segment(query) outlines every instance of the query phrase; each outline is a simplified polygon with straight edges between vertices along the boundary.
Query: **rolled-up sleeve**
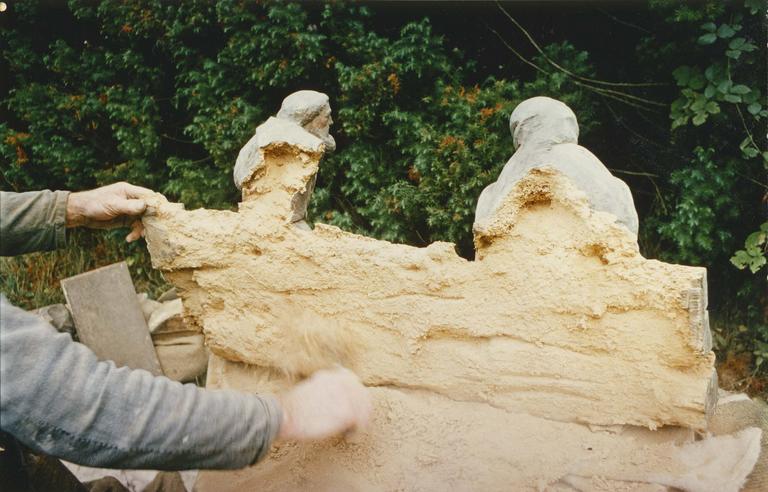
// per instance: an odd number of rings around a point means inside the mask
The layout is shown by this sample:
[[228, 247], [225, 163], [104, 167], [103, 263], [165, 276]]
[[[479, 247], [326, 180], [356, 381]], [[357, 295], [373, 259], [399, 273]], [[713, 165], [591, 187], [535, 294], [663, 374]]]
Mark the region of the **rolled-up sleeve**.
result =
[[66, 239], [66, 208], [69, 191], [52, 191], [46, 190], [24, 193], [0, 192], [0, 256], [8, 256], [36, 251], [48, 251], [64, 246]]
[[114, 363], [101, 361], [86, 347], [57, 332], [42, 319], [13, 306], [0, 294], [0, 428], [34, 450], [88, 466], [155, 469], [220, 469], [245, 467], [265, 457], [281, 425], [282, 412], [277, 399], [223, 390], [204, 390], [191, 384], [183, 385], [164, 377], [154, 377], [148, 371], [114, 367]]

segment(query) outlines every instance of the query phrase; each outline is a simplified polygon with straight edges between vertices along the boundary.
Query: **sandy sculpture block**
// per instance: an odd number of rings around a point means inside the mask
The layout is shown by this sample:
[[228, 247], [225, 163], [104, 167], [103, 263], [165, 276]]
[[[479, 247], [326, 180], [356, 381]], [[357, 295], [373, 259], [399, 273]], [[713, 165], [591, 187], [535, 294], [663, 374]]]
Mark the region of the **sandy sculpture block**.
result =
[[[474, 483], [471, 476], [460, 477], [464, 466], [445, 471], [436, 463], [473, 452], [481, 460], [563, 478], [573, 470], [541, 462], [537, 472], [529, 461], [515, 461], [502, 442], [519, 439], [524, 446], [541, 444], [562, 432], [592, 432], [588, 426], [639, 426], [652, 429], [669, 424], [703, 431], [716, 403], [716, 376], [706, 311], [706, 270], [643, 259], [638, 250], [635, 233], [637, 217], [625, 184], [613, 178], [595, 156], [576, 144], [575, 135], [546, 142], [535, 133], [550, 111], [563, 115], [562, 103], [538, 97], [512, 129], [518, 149], [497, 183], [483, 192], [475, 225], [476, 261], [459, 258], [452, 244], [437, 242], [425, 248], [394, 244], [345, 232], [333, 226], [298, 227], [326, 142], [302, 127], [303, 121], [271, 117], [237, 158], [239, 167], [253, 169], [241, 183], [244, 199], [237, 212], [205, 209], [188, 211], [157, 196], [144, 222], [151, 259], [179, 289], [188, 323], [201, 329], [214, 356], [209, 367], [209, 386], [278, 392], [312, 371], [338, 363], [351, 367], [374, 392], [377, 408], [371, 431], [358, 443], [336, 440], [305, 446], [285, 445], [274, 451], [268, 462], [244, 474], [245, 482], [279, 478], [285, 487], [415, 489], [426, 487], [419, 480], [452, 480], [456, 487]], [[567, 171], [570, 161], [585, 175], [600, 176], [590, 191]], [[525, 429], [519, 422], [537, 423], [541, 436]], [[617, 480], [633, 480], [635, 471], [614, 474]], [[609, 438], [601, 450], [609, 456], [616, 445]], [[574, 453], [581, 444], [576, 440], [561, 449]], [[416, 438], [423, 446], [399, 445]], [[630, 451], [634, 437], [621, 439]], [[415, 467], [423, 475], [405, 473]], [[590, 476], [584, 468], [574, 476]], [[668, 447], [676, 439], [661, 439]]]
[[[721, 492], [739, 490], [755, 464], [760, 452], [761, 429], [751, 428], [714, 438], [696, 439], [692, 430], [680, 427], [666, 426], [655, 431], [633, 426], [596, 426], [551, 420], [521, 413], [515, 413], [483, 403], [457, 400], [423, 389], [390, 386], [372, 388], [374, 411], [371, 425], [364, 433], [310, 444], [284, 443], [276, 447], [265, 461], [251, 468], [237, 471], [201, 473], [195, 488], [199, 492], [237, 492], [245, 490], [283, 491], [310, 490], [316, 491], [441, 490], [514, 491], [585, 491], [670, 492], [674, 490]], [[209, 365], [208, 386], [254, 392], [278, 390], [286, 385], [283, 378], [268, 369], [232, 362], [214, 355]]]
[[456, 255], [452, 244], [438, 242], [422, 249], [375, 240], [319, 224], [311, 231], [293, 226], [295, 197], [304, 193], [315, 174], [326, 144], [291, 121], [272, 118], [256, 131], [262, 135], [260, 169], [245, 186], [252, 190], [238, 212], [209, 210], [184, 211], [179, 205], [158, 202], [156, 215], [146, 219], [148, 245], [154, 263], [179, 287], [190, 320], [205, 332], [210, 349], [222, 357], [301, 376], [336, 361], [352, 367], [368, 385], [420, 388], [463, 401], [481, 401], [499, 408], [560, 420], [606, 425], [633, 424], [651, 427], [673, 423], [703, 430], [712, 402], [714, 370], [706, 320], [706, 269], [666, 264], [640, 256], [634, 235], [611, 214], [591, 208], [588, 197], [554, 166], [534, 167], [514, 184], [496, 210], [476, 223], [477, 261], [468, 261]]

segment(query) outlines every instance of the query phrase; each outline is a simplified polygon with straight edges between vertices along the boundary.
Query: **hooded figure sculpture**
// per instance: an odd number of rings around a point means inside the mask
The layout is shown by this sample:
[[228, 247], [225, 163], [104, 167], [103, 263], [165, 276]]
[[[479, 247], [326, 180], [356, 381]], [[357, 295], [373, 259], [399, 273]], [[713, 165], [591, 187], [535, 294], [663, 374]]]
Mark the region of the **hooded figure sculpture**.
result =
[[638, 231], [638, 219], [631, 193], [626, 183], [612, 175], [596, 156], [577, 143], [579, 131], [576, 117], [572, 110], [562, 102], [546, 97], [535, 97], [522, 102], [516, 107], [510, 118], [510, 127], [516, 151], [506, 164], [496, 181], [484, 189], [479, 198], [475, 218], [475, 223], [493, 214], [516, 183], [534, 168], [551, 167], [561, 172], [586, 194], [593, 209], [613, 214], [619, 222], [636, 235]]
[[[242, 190], [246, 182], [263, 166], [262, 147], [270, 142], [276, 134], [290, 130], [284, 125], [290, 126], [295, 125], [322, 141], [325, 151], [333, 151], [336, 147], [335, 140], [329, 133], [330, 127], [333, 123], [328, 95], [319, 92], [308, 90], [301, 90], [290, 95], [285, 98], [275, 118], [271, 118], [257, 128], [255, 133], [241, 150], [238, 155], [233, 172], [233, 177], [236, 187]], [[305, 221], [307, 205], [315, 184], [316, 174], [307, 185], [303, 193], [296, 197], [293, 205], [294, 213], [291, 221], [304, 228], [309, 228]]]

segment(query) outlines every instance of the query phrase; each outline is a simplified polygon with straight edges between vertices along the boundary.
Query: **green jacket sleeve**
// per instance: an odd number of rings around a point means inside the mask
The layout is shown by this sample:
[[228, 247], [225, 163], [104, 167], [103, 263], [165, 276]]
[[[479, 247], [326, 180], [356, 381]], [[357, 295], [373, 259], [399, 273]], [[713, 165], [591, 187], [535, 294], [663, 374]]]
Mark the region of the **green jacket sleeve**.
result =
[[38, 251], [48, 251], [64, 246], [66, 239], [66, 207], [69, 191], [52, 191], [46, 190], [23, 193], [0, 192], [0, 256], [9, 256]]

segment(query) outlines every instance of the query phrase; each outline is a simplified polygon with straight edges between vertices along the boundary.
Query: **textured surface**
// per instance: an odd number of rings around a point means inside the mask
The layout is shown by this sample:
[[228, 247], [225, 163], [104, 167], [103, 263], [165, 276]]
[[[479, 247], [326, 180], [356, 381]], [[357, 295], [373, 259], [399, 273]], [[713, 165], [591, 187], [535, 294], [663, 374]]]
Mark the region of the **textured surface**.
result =
[[154, 349], [150, 334], [125, 262], [121, 262], [62, 280], [61, 284], [68, 304], [71, 310], [79, 340], [90, 348], [102, 360], [113, 360], [118, 367], [127, 366], [136, 369], [144, 369], [155, 375], [163, 375], [162, 370]]
[[[285, 98], [275, 118], [271, 118], [257, 128], [254, 135], [239, 152], [233, 171], [234, 182], [238, 189], [242, 189], [246, 181], [252, 180], [253, 175], [263, 166], [263, 149], [273, 142], [285, 142], [304, 147], [306, 149], [313, 149], [318, 145], [313, 136], [322, 142], [325, 151], [335, 151], [335, 139], [328, 133], [332, 122], [328, 95], [314, 91], [302, 90], [294, 93]], [[303, 197], [304, 213], [311, 189]], [[297, 132], [295, 127], [305, 130]]]
[[695, 443], [692, 429], [705, 430], [716, 402], [717, 386], [707, 322], [706, 269], [666, 264], [640, 256], [634, 232], [596, 205], [566, 172], [572, 152], [558, 153], [558, 165], [530, 167], [508, 186], [495, 207], [475, 223], [476, 262], [462, 259], [448, 242], [417, 248], [375, 240], [319, 224], [312, 230], [292, 224], [296, 200], [310, 190], [323, 149], [277, 142], [260, 148], [263, 166], [244, 183], [244, 200], [237, 211], [189, 210], [156, 196], [144, 221], [152, 261], [178, 287], [187, 323], [203, 331], [212, 354], [207, 386], [252, 391], [281, 391], [312, 371], [340, 363], [352, 368], [371, 389], [376, 403], [371, 428], [361, 435], [302, 445], [289, 443], [276, 447], [264, 464], [239, 472], [201, 474], [198, 490], [299, 490], [430, 490], [441, 488], [489, 490], [621, 487], [627, 490], [662, 490], [671, 486], [699, 490], [736, 490], [754, 463], [759, 446], [759, 429]]
[[523, 102], [515, 109], [510, 119], [510, 127], [516, 151], [504, 167], [498, 179], [481, 192], [476, 212], [476, 226], [494, 214], [503, 203], [515, 185], [533, 168], [551, 167], [566, 175], [574, 185], [586, 194], [591, 207], [611, 214], [634, 234], [638, 233], [638, 219], [631, 192], [625, 183], [612, 175], [599, 159], [586, 149], [578, 145], [579, 128], [574, 113], [562, 102], [546, 97], [534, 97]]
[[[307, 490], [323, 491], [416, 490], [508, 490], [655, 491], [680, 490], [721, 492], [738, 490], [755, 461], [760, 444], [760, 430], [752, 428], [737, 434], [695, 441], [692, 430], [669, 426], [655, 431], [631, 426], [603, 427], [561, 422], [506, 411], [484, 404], [458, 401], [425, 390], [393, 387], [372, 388], [375, 408], [371, 427], [365, 433], [306, 445], [287, 443], [277, 446], [266, 461], [250, 469], [232, 472], [202, 472], [196, 486], [198, 492], [219, 492], [249, 490], [278, 491]], [[253, 391], [283, 387], [285, 383], [280, 375], [271, 374], [265, 369], [228, 361], [214, 356], [209, 367], [208, 386]]]
[[[179, 287], [187, 315], [204, 330], [210, 350], [223, 357], [301, 375], [333, 362], [348, 364], [368, 385], [420, 388], [460, 400], [484, 402], [499, 408], [560, 420], [602, 424], [632, 424], [651, 427], [672, 424], [704, 429], [713, 398], [714, 357], [705, 342], [702, 309], [705, 270], [646, 260], [639, 255], [634, 236], [605, 213], [591, 211], [583, 194], [555, 170], [532, 170], [476, 238], [478, 260], [470, 263], [456, 255], [451, 244], [437, 243], [422, 249], [372, 240], [320, 224], [312, 231], [302, 230], [264, 213], [263, 207], [242, 203], [240, 213], [208, 210], [183, 211], [171, 205], [160, 206], [160, 215], [145, 220], [152, 261]], [[288, 183], [308, 173], [303, 159], [280, 153], [274, 163]], [[290, 322], [302, 316], [310, 322]]]
[[742, 393], [722, 396], [711, 421], [710, 432], [715, 435], [725, 435], [732, 434], [751, 427], [756, 427], [762, 429], [762, 438], [761, 442], [762, 452], [743, 490], [756, 492], [768, 490], [768, 405], [759, 399], [752, 400]]

